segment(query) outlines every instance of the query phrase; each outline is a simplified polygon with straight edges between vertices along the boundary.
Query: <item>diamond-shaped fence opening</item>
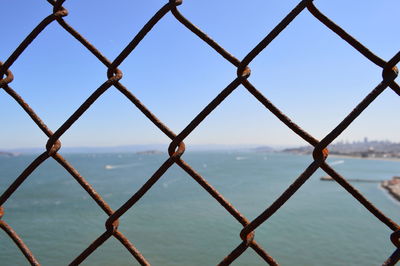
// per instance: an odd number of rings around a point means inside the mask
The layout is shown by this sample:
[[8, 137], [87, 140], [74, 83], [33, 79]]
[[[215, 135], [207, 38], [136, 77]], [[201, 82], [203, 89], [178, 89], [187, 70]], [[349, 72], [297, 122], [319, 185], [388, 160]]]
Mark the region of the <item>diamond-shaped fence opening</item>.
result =
[[[396, 81], [398, 72], [396, 65], [400, 60], [400, 51], [387, 61], [375, 54], [318, 10], [311, 0], [300, 1], [251, 51], [245, 51], [246, 56], [241, 60], [226, 50], [199, 28], [190, 22], [180, 11], [180, 5], [185, 4], [178, 0], [171, 0], [165, 3], [132, 39], [130, 43], [112, 60], [107, 58], [78, 31], [68, 24], [68, 10], [63, 7], [65, 0], [48, 1], [52, 10], [26, 37], [9, 57], [3, 58], [0, 67], [0, 86], [30, 117], [47, 137], [46, 150], [30, 163], [0, 197], [0, 213], [0, 227], [18, 246], [28, 261], [33, 265], [39, 265], [39, 261], [13, 228], [4, 214], [8, 212], [6, 202], [43, 162], [55, 159], [88, 194], [88, 199], [93, 200], [106, 215], [105, 230], [92, 240], [91, 244], [72, 260], [71, 265], [77, 265], [84, 261], [98, 248], [104, 244], [109, 245], [109, 239], [114, 238], [112, 242], [120, 244], [143, 266], [151, 263], [135, 245], [135, 239], [125, 237], [123, 228], [127, 225], [119, 227], [119, 219], [150, 191], [156, 183], [159, 187], [164, 174], [173, 166], [181, 168], [188, 178], [193, 178], [196, 183], [217, 202], [232, 216], [232, 220], [238, 222], [243, 228], [235, 233], [240, 235], [228, 254], [221, 254], [220, 265], [228, 265], [236, 260], [240, 261], [249, 256], [248, 248], [253, 250], [252, 255], [257, 254], [261, 260], [270, 265], [277, 265], [273, 251], [257, 242], [255, 236], [258, 227], [267, 223], [268, 219], [280, 209], [310, 178], [319, 168], [331, 176], [359, 205], [364, 207], [391, 231], [390, 238], [395, 247], [393, 254], [383, 263], [387, 265], [394, 265], [400, 258], [399, 225], [393, 221], [377, 208], [326, 161], [329, 154], [327, 146], [340, 136], [345, 129], [373, 102], [386, 90], [392, 90], [396, 95], [400, 95], [400, 88]], [[246, 217], [220, 194], [197, 169], [185, 162], [185, 141], [207, 117], [239, 87], [245, 90], [282, 123], [314, 148], [312, 161], [294, 181], [260, 213], [251, 219]], [[273, 42], [277, 36], [302, 12], [308, 12], [331, 31], [333, 35], [338, 35], [346, 43], [382, 70], [382, 79], [376, 81], [376, 85], [372, 85], [370, 91], [336, 127], [319, 141], [295, 123], [248, 79], [251, 73], [249, 66], [256, 57]], [[140, 188], [132, 191], [127, 200], [114, 209], [109, 206], [107, 193], [99, 194], [71, 163], [60, 154], [62, 137], [76, 122], [107, 90], [117, 90], [125, 97], [166, 136], [171, 140], [166, 158], [159, 167], [144, 183]], [[219, 94], [211, 101], [179, 132], [173, 132], [148, 109], [133, 92], [132, 88], [122, 80], [123, 72], [118, 68], [158, 23], [163, 20], [165, 15], [172, 17], [197, 38], [237, 69], [237, 74], [219, 90]], [[26, 50], [49, 26], [59, 27], [76, 40], [81, 47], [98, 59], [104, 67], [104, 80], [95, 88], [91, 88], [93, 92], [58, 128], [50, 128], [18, 94], [18, 90], [14, 90], [12, 80], [24, 78], [12, 74], [13, 65]], [[54, 47], [58, 49], [62, 52], [62, 47]], [[41, 73], [45, 79], [47, 73]]]

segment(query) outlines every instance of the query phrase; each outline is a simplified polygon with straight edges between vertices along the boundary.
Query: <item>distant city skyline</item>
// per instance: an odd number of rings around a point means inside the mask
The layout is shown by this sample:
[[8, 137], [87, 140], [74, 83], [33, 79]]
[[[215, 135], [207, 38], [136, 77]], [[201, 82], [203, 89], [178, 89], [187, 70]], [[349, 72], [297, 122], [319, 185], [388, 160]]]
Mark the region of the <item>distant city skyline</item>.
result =
[[[165, 151], [169, 145], [169, 143], [141, 143], [137, 144], [115, 145], [91, 146], [64, 146], [62, 151], [70, 153], [75, 152], [129, 152], [148, 151], [152, 150], [159, 151]], [[269, 145], [260, 143], [238, 144], [233, 144], [208, 143], [204, 144], [192, 144], [186, 145], [186, 150], [201, 151], [224, 150], [239, 150], [254, 149], [269, 150], [271, 149], [277, 151], [283, 150], [289, 148], [311, 148], [310, 144], [296, 145], [297, 144], [289, 145], [285, 145], [273, 144]], [[393, 142], [389, 140], [370, 140], [366, 137], [361, 140], [341, 140], [335, 141], [331, 144], [338, 148], [342, 145], [354, 145], [358, 144], [365, 145], [372, 144], [399, 145], [400, 142]], [[40, 146], [30, 147], [26, 147], [0, 148], [0, 152], [8, 152], [35, 153], [42, 152], [45, 148]]]
[[[248, 66], [253, 70], [249, 80], [274, 104], [296, 123], [317, 139], [323, 139], [381, 80], [381, 69], [370, 62], [305, 10]], [[236, 77], [236, 68], [177, 21], [171, 14], [167, 14], [119, 67], [124, 74], [121, 82], [163, 122], [177, 134], [221, 91]], [[9, 85], [20, 94], [53, 132], [107, 79], [107, 69], [77, 41], [54, 21], [32, 43], [10, 69], [14, 75], [14, 81]], [[299, 1], [255, 0], [249, 5], [239, 1], [186, 0], [178, 8], [185, 16], [240, 60], [272, 30]], [[242, 87], [239, 87], [184, 140], [187, 145], [208, 145], [212, 144], [233, 145], [301, 146], [308, 144], [285, 126]], [[60, 138], [63, 147], [98, 147], [143, 144], [166, 144], [171, 141], [113, 86]], [[65, 19], [112, 61], [119, 54], [143, 26], [166, 1], [136, 2], [122, 0], [115, 4], [90, 0], [86, 1], [66, 1], [64, 5], [69, 12]], [[320, 1], [314, 4], [336, 23], [384, 60], [388, 60], [400, 50], [400, 35], [395, 34], [400, 2], [395, 0], [377, 1]], [[396, 121], [400, 108], [398, 96], [388, 88], [335, 140], [361, 140], [365, 137], [372, 140], [387, 140], [400, 143], [400, 124]], [[21, 4], [17, 1], [5, 0], [6, 11], [0, 18], [4, 26], [0, 52], [0, 61], [4, 62], [21, 42], [41, 20], [52, 12], [51, 6], [45, 0]], [[2, 91], [0, 95], [1, 124], [0, 139], [0, 150], [31, 147], [44, 147], [48, 139], [10, 96]]]

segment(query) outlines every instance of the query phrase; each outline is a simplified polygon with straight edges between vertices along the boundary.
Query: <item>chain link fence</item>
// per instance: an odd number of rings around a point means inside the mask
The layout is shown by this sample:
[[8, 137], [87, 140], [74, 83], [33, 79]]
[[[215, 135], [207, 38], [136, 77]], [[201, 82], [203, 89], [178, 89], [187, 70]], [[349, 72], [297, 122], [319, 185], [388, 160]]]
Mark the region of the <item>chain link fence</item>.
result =
[[[400, 260], [400, 226], [384, 214], [370, 202], [342, 176], [333, 169], [326, 161], [329, 153], [327, 148], [385, 89], [390, 89], [400, 96], [400, 86], [395, 82], [398, 72], [396, 65], [400, 60], [400, 51], [387, 61], [376, 55], [319, 11], [311, 0], [302, 0], [279, 24], [240, 61], [182, 15], [177, 7], [182, 4], [182, 0], [171, 0], [159, 9], [125, 48], [113, 61], [109, 60], [87, 40], [63, 19], [69, 14], [63, 6], [64, 0], [53, 1], [47, 0], [53, 7], [53, 12], [42, 20], [5, 61], [0, 66], [0, 87], [19, 104], [48, 138], [45, 152], [39, 155], [15, 180], [0, 197], [1, 207], [38, 166], [51, 157], [69, 172], [72, 176], [109, 217], [105, 222], [105, 232], [96, 239], [72, 261], [69, 265], [79, 265], [95, 250], [111, 237], [115, 237], [132, 255], [142, 266], [151, 264], [118, 228], [119, 218], [141, 199], [172, 165], [176, 164], [188, 174], [231, 214], [243, 227], [239, 235], [237, 247], [229, 254], [220, 254], [226, 256], [218, 265], [229, 265], [249, 248], [253, 249], [268, 265], [278, 265], [277, 261], [259, 244], [253, 239], [257, 227], [264, 223], [287, 202], [294, 193], [320, 168], [329, 175], [372, 214], [394, 232], [390, 236], [394, 251], [383, 264], [388, 265], [395, 265]], [[184, 141], [208, 115], [212, 112], [240, 85], [244, 86], [264, 107], [295, 133], [314, 147], [313, 161], [293, 183], [267, 208], [253, 220], [249, 220], [232, 205], [181, 157], [185, 151]], [[318, 20], [374, 64], [382, 68], [382, 80], [334, 129], [321, 140], [315, 138], [292, 121], [261, 93], [248, 79], [251, 72], [248, 66], [301, 12], [309, 12]], [[118, 67], [136, 47], [153, 27], [169, 12], [185, 27], [208, 45], [216, 52], [237, 68], [237, 76], [178, 134], [173, 132], [148, 109], [121, 83], [122, 73]], [[116, 210], [112, 210], [107, 203], [69, 162], [58, 153], [61, 147], [60, 137], [80, 118], [101, 95], [112, 87], [119, 91], [171, 140], [168, 150], [169, 157], [138, 191], [133, 194], [125, 203]], [[97, 88], [73, 114], [53, 133], [11, 86], [13, 80], [12, 65], [38, 35], [52, 23], [56, 23], [71, 35], [96, 57], [107, 69], [107, 80]], [[28, 247], [13, 229], [3, 218], [4, 208], [0, 207], [0, 227], [14, 242], [32, 265], [41, 265]]]

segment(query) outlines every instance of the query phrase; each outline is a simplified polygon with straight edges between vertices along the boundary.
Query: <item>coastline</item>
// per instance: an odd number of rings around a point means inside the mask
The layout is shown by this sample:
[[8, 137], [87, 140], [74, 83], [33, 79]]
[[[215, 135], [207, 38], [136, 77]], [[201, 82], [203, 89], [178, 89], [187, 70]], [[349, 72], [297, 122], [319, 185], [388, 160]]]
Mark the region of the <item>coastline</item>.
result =
[[[399, 202], [400, 202], [400, 177], [398, 177], [394, 176], [393, 178], [389, 180], [385, 180], [380, 182], [380, 186], [386, 191], [387, 191], [390, 196], [395, 200]], [[372, 160], [385, 161], [400, 162], [400, 158], [380, 158], [362, 157], [347, 155], [337, 155], [333, 154], [335, 155], [330, 155], [331, 157], [338, 158], [363, 159], [361, 160]]]
[[380, 157], [363, 157], [351, 155], [345, 155], [333, 154], [329, 154], [328, 159], [329, 157], [342, 158], [356, 159], [369, 160], [374, 160], [385, 161], [389, 161], [400, 162], [400, 158], [396, 158], [392, 157], [388, 158]]
[[383, 181], [380, 183], [381, 187], [385, 189], [392, 197], [399, 201], [400, 201], [400, 177], [398, 176], [394, 176], [391, 180], [387, 180]]
[[[378, 185], [386, 191], [387, 191], [390, 196], [395, 200], [399, 202], [400, 202], [400, 176], [393, 176], [392, 179], [380, 181]], [[334, 154], [329, 156], [336, 158], [341, 158], [346, 159], [344, 158], [353, 159], [370, 160], [385, 161], [400, 162], [400, 158], [379, 158], [363, 157], [348, 155], [342, 155]], [[321, 180], [329, 180], [329, 178], [327, 178], [321, 177]], [[360, 180], [352, 180], [357, 182]]]
[[[400, 157], [364, 157], [355, 155], [345, 154], [330, 153], [329, 152], [328, 157], [339, 158], [357, 159], [368, 160], [387, 161], [400, 162]], [[279, 152], [286, 153], [301, 155], [312, 155], [312, 152], [305, 152], [287, 151], [281, 151]]]

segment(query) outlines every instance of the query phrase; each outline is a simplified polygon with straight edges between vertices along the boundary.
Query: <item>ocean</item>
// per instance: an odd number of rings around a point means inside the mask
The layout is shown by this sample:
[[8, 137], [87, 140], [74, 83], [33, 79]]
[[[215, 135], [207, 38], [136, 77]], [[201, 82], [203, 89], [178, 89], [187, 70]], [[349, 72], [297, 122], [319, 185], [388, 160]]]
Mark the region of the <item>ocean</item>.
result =
[[[391, 231], [368, 211], [336, 182], [319, 181], [326, 174], [319, 169], [282, 208], [256, 230], [255, 238], [260, 245], [282, 265], [381, 265], [395, 249], [389, 238]], [[174, 165], [167, 172], [137, 204], [121, 217], [119, 230], [124, 233], [152, 265], [216, 265], [241, 242], [239, 235], [242, 226], [199, 185], [179, 167]], [[51, 157], [32, 174], [4, 205], [5, 213], [3, 218], [21, 237], [42, 265], [67, 265], [94, 240], [104, 232], [107, 216], [74, 179], [60, 166]], [[219, 152], [187, 152], [182, 157], [243, 214], [250, 220], [254, 219], [274, 201], [304, 170], [312, 161], [311, 156], [280, 153], [263, 153], [223, 151]], [[167, 158], [167, 154], [152, 154], [115, 153], [111, 154], [65, 154], [64, 156], [115, 210], [136, 192]], [[400, 162], [392, 161], [329, 157], [327, 162], [346, 178], [379, 179], [390, 179], [395, 175], [400, 175]], [[82, 265], [139, 265], [117, 239], [111, 238], [98, 248]], [[396, 222], [400, 222], [400, 204], [393, 199], [376, 183], [353, 183], [374, 205]], [[0, 192], [2, 193], [36, 156], [22, 155], [15, 157], [0, 157]], [[0, 232], [0, 265], [29, 265], [23, 255], [4, 232]], [[232, 265], [266, 265], [250, 248]]]

